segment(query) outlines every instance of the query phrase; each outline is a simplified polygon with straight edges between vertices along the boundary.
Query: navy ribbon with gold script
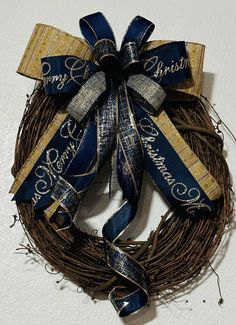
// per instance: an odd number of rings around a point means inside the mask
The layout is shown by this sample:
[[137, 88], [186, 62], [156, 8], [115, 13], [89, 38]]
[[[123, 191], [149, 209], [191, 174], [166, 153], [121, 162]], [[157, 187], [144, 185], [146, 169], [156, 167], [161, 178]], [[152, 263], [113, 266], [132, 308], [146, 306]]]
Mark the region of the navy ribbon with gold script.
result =
[[[56, 95], [62, 93], [71, 93], [71, 99], [67, 107], [68, 116], [63, 121], [57, 131], [40, 156], [31, 171], [14, 196], [14, 200], [19, 201], [33, 200], [35, 212], [39, 215], [54, 202], [58, 202], [59, 210], [65, 221], [60, 229], [64, 229], [70, 225], [82, 198], [106, 160], [112, 155], [118, 179], [125, 201], [118, 211], [107, 221], [103, 228], [103, 236], [107, 263], [119, 276], [121, 284], [125, 278], [124, 286], [114, 287], [109, 296], [120, 316], [126, 316], [146, 305], [148, 301], [148, 284], [145, 270], [139, 262], [116, 246], [116, 241], [134, 218], [138, 207], [144, 168], [158, 187], [176, 209], [187, 214], [203, 215], [205, 211], [214, 211], [216, 203], [209, 199], [187, 168], [180, 160], [176, 153], [152, 119], [157, 113], [166, 96], [161, 86], [169, 87], [191, 78], [187, 55], [184, 42], [173, 42], [142, 53], [142, 49], [154, 29], [154, 24], [143, 17], [138, 16], [133, 19], [125, 35], [119, 52], [117, 51], [115, 38], [109, 24], [100, 12], [86, 16], [80, 20], [81, 31], [92, 49], [96, 63], [73, 56], [65, 55], [42, 58], [43, 79], [46, 95]], [[131, 293], [127, 285], [127, 280], [135, 288]], [[124, 289], [129, 293], [121, 294]]]

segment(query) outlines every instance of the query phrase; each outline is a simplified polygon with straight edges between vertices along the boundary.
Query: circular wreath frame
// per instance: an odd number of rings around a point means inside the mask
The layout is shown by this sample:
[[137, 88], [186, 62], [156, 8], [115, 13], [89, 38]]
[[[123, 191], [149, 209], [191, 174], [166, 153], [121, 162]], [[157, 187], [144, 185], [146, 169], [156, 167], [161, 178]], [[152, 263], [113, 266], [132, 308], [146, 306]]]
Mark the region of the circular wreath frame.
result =
[[[168, 212], [162, 217], [156, 229], [151, 233], [146, 241], [136, 241], [130, 240], [118, 241], [117, 245], [137, 259], [146, 268], [149, 284], [149, 293], [151, 297], [156, 298], [168, 293], [172, 295], [192, 283], [197, 276], [208, 266], [210, 261], [219, 245], [226, 227], [229, 223], [232, 212], [231, 185], [228, 167], [222, 152], [223, 148], [223, 141], [218, 128], [213, 126], [212, 120], [208, 113], [209, 105], [207, 101], [199, 99], [194, 101], [182, 102], [164, 102], [164, 108], [183, 137], [188, 144], [219, 183], [223, 191], [223, 197], [218, 202], [218, 211], [216, 215], [197, 219], [178, 216], [174, 211]], [[104, 253], [103, 238], [85, 233], [71, 225], [68, 230], [57, 232], [54, 224], [49, 222], [44, 218], [36, 220], [31, 203], [17, 203], [21, 223], [35, 251], [48, 261], [55, 271], [61, 272], [65, 278], [71, 281], [95, 298], [108, 293], [115, 285], [119, 284], [119, 278], [107, 265]], [[15, 161], [11, 172], [15, 176], [58, 111], [66, 107], [67, 98], [60, 96], [45, 96], [42, 85], [39, 85], [28, 99], [25, 111], [18, 131], [15, 154]]]

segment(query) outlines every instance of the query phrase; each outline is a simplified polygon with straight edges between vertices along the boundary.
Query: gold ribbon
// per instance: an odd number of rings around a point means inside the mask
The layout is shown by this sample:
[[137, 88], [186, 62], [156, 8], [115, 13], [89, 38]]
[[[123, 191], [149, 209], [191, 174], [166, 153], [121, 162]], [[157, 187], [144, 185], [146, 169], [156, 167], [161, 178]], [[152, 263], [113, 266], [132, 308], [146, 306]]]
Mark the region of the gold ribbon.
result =
[[200, 160], [187, 144], [178, 131], [166, 113], [163, 111], [156, 117], [152, 117], [153, 122], [154, 122], [165, 136], [182, 161], [189, 171], [199, 184], [208, 197], [211, 201], [218, 199], [222, 195], [222, 191], [220, 186], [215, 179], [206, 168]]

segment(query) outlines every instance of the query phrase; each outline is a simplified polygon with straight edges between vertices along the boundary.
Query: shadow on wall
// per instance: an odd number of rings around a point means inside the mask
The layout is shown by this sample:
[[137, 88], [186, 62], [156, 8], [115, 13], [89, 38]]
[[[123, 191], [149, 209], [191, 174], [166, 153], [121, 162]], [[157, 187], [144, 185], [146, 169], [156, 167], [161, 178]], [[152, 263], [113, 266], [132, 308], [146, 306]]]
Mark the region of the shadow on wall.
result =
[[154, 301], [150, 301], [149, 307], [139, 311], [138, 313], [134, 314], [124, 318], [122, 318], [122, 321], [124, 325], [142, 325], [147, 324], [154, 319], [158, 318], [157, 317], [157, 310]]
[[212, 97], [212, 96], [214, 85], [215, 77], [216, 77], [214, 73], [206, 72], [204, 72], [203, 75], [203, 85], [202, 94], [207, 97], [207, 98], [211, 103]]

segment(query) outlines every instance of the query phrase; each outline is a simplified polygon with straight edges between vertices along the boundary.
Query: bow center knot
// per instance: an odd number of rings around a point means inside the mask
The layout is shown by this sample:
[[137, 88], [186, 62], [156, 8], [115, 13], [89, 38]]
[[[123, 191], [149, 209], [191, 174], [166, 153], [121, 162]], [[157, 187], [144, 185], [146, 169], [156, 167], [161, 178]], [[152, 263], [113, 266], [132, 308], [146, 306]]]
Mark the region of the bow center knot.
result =
[[126, 80], [129, 74], [140, 73], [141, 71], [141, 66], [139, 63], [139, 53], [137, 45], [135, 42], [129, 42], [123, 46], [119, 53], [116, 49], [116, 45], [112, 40], [108, 39], [103, 39], [98, 41], [97, 41], [93, 49], [94, 58], [99, 65], [100, 69], [106, 73], [110, 77], [113, 79]]

